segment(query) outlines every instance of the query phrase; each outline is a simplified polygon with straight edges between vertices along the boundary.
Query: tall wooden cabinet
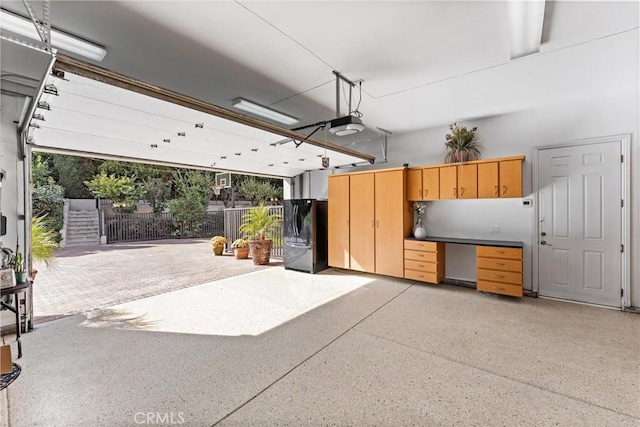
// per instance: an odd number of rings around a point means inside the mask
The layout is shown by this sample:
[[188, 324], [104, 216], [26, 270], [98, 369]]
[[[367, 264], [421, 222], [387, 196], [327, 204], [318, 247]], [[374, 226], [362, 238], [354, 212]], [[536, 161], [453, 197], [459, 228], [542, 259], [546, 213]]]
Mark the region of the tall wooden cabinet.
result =
[[340, 268], [350, 268], [349, 220], [350, 212], [350, 176], [345, 174], [343, 175], [329, 175], [328, 184], [328, 261], [329, 265]]
[[369, 272], [375, 272], [375, 208], [374, 199], [375, 195], [374, 180], [374, 173], [365, 173], [363, 174], [351, 174], [350, 179], [350, 228], [349, 232], [350, 240], [350, 269], [355, 270]]
[[406, 182], [405, 169], [391, 169], [381, 171], [334, 175], [329, 177], [329, 266], [400, 277], [404, 277], [403, 249], [404, 238], [410, 234], [413, 213], [405, 198]]
[[405, 225], [405, 209], [404, 193], [397, 190], [404, 187], [405, 174], [403, 170], [394, 170], [385, 172], [375, 172], [375, 273], [398, 277], [404, 277], [403, 264], [403, 253]]

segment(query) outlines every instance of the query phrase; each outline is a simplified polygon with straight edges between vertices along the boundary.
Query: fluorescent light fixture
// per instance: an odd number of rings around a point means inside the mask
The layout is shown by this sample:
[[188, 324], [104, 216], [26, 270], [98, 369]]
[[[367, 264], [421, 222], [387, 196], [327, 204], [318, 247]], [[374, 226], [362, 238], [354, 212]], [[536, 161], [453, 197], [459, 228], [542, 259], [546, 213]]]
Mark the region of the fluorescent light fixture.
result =
[[510, 34], [511, 54], [511, 59], [515, 59], [539, 52], [540, 48], [544, 18], [545, 4], [545, 0], [507, 0], [507, 15]]
[[299, 120], [295, 118], [260, 105], [257, 104], [242, 98], [236, 98], [231, 105], [236, 108], [257, 115], [288, 125], [293, 125], [299, 122]]
[[[93, 60], [98, 61], [102, 61], [106, 54], [105, 48], [51, 28], [51, 45], [56, 48], [62, 49]], [[9, 12], [5, 10], [0, 10], [0, 27], [3, 31], [6, 30], [21, 36], [41, 42], [41, 40], [35, 26], [31, 20]]]

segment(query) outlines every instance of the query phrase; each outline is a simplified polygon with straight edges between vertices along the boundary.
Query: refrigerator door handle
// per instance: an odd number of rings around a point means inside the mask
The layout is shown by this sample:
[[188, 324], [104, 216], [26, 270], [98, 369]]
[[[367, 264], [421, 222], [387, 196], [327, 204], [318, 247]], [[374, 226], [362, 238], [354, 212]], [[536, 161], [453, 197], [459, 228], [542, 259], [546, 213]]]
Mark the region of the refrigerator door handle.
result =
[[298, 205], [294, 205], [293, 208], [293, 231], [294, 237], [298, 237], [299, 236], [298, 225], [297, 227], [298, 217]]

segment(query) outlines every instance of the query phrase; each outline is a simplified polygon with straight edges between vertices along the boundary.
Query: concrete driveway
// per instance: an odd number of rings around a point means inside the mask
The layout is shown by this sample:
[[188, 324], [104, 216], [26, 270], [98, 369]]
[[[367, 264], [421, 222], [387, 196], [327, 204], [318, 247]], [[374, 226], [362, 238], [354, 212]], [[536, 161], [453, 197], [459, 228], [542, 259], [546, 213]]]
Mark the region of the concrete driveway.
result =
[[255, 266], [251, 260], [236, 260], [232, 253], [214, 257], [208, 239], [186, 239], [137, 242], [61, 249], [57, 254], [53, 267], [47, 268], [43, 265], [37, 265], [38, 273], [34, 286], [34, 324], [70, 315], [82, 313], [175, 290], [263, 269], [282, 264], [282, 259], [272, 259], [270, 266]]

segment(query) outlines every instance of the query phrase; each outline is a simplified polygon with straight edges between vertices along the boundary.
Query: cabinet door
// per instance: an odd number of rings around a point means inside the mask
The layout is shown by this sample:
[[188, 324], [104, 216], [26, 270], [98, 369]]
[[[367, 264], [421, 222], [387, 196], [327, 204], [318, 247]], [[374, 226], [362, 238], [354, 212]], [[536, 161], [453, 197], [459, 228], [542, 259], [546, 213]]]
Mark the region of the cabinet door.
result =
[[478, 171], [477, 164], [471, 164], [469, 165], [459, 165], [457, 168], [457, 180], [458, 188], [457, 195], [458, 199], [473, 199], [478, 197]]
[[404, 277], [404, 225], [403, 220], [405, 203], [403, 199], [404, 170], [395, 170], [397, 171], [379, 172], [375, 173], [375, 214], [376, 218], [375, 239], [375, 273], [398, 277]]
[[350, 209], [349, 182], [349, 175], [335, 175], [328, 178], [328, 262], [330, 266], [349, 269], [350, 268], [349, 245], [349, 213]]
[[439, 193], [440, 199], [453, 199], [457, 198], [457, 167], [454, 165], [450, 166], [444, 166], [439, 168], [440, 191]]
[[[374, 203], [374, 173], [368, 173], [364, 174], [354, 174], [350, 176], [350, 269], [368, 272], [375, 272], [375, 226]], [[405, 192], [401, 192], [403, 199]]]
[[439, 168], [424, 168], [422, 171], [422, 187], [423, 193], [422, 200], [436, 200], [440, 198], [440, 177]]
[[495, 198], [499, 197], [498, 162], [478, 163], [478, 198]]
[[408, 169], [407, 172], [407, 200], [412, 201], [418, 201], [423, 200], [423, 173], [421, 169]]
[[500, 161], [499, 169], [500, 191], [500, 197], [522, 197], [522, 161], [518, 159], [519, 160], [512, 160]]

